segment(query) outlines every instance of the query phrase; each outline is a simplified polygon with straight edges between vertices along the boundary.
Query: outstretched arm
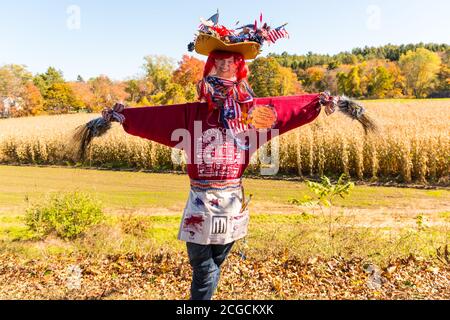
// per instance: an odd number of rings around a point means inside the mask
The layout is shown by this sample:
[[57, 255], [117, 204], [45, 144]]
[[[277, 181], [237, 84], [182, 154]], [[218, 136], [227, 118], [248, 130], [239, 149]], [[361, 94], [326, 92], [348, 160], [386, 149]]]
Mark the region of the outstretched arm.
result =
[[275, 128], [280, 130], [280, 135], [292, 130], [308, 124], [317, 119], [321, 111], [321, 107], [318, 94], [313, 94], [300, 96], [284, 97], [277, 99], [273, 102], [278, 115], [277, 122]]
[[366, 115], [366, 111], [364, 107], [353, 101], [345, 97], [339, 96], [331, 96], [327, 91], [319, 94], [312, 94], [297, 96], [266, 98], [256, 99], [256, 105], [270, 105], [275, 111], [275, 120], [272, 129], [278, 129], [280, 135], [294, 129], [313, 122], [320, 114], [322, 106], [324, 107], [326, 114], [330, 115], [337, 111], [339, 111], [348, 117], [359, 122], [362, 126], [366, 134], [379, 131], [376, 123], [370, 116]]
[[310, 123], [316, 119], [320, 115], [321, 109], [320, 98], [318, 94], [309, 94], [309, 95], [281, 97], [261, 98], [256, 99], [254, 108], [250, 112], [251, 119], [258, 125], [259, 118], [261, 121], [261, 127], [269, 126], [273, 129], [278, 129], [280, 135], [294, 129]]
[[172, 133], [178, 129], [188, 129], [188, 123], [194, 119], [191, 119], [202, 105], [199, 103], [191, 103], [187, 104], [164, 106], [148, 107], [126, 108], [121, 112], [125, 118], [124, 122], [122, 124], [125, 131], [132, 135], [151, 140], [165, 145], [171, 147], [175, 147], [180, 141], [172, 141]]

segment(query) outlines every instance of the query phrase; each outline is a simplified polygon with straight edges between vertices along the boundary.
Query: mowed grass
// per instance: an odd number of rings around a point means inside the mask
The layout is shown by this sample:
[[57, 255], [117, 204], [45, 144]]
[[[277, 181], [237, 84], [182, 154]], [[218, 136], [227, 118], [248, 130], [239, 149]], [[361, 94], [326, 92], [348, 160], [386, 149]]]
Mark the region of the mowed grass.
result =
[[[29, 257], [57, 254], [68, 254], [79, 250], [93, 254], [105, 254], [129, 252], [154, 252], [163, 247], [172, 250], [184, 250], [184, 244], [176, 239], [183, 209], [189, 192], [189, 179], [186, 175], [104, 171], [64, 168], [0, 166], [0, 247], [4, 250], [17, 252]], [[318, 255], [351, 255], [387, 259], [397, 255], [405, 255], [411, 252], [423, 254], [433, 254], [437, 248], [447, 243], [449, 236], [450, 191], [446, 189], [435, 189], [431, 190], [385, 187], [356, 186], [348, 198], [336, 201], [331, 218], [326, 211], [290, 205], [290, 199], [299, 199], [311, 194], [302, 182], [246, 178], [244, 182], [246, 194], [254, 194], [254, 199], [250, 206], [252, 215], [247, 250], [258, 250], [267, 254], [272, 251], [287, 249], [293, 254], [303, 257]], [[51, 237], [43, 240], [36, 240], [24, 221], [24, 213], [29, 204], [41, 200], [49, 193], [63, 193], [77, 190], [91, 193], [102, 202], [108, 218], [104, 224], [95, 228], [84, 237], [70, 242]], [[124, 230], [124, 225], [130, 225], [129, 217], [137, 217], [147, 225], [139, 236]], [[424, 225], [418, 223], [418, 217], [423, 217]], [[244, 248], [244, 244], [238, 244], [236, 251]]]
[[[26, 198], [30, 201], [37, 200], [45, 194], [53, 192], [69, 192], [77, 190], [91, 192], [101, 200], [107, 208], [114, 210], [138, 208], [154, 208], [170, 210], [174, 214], [179, 214], [178, 210], [184, 207], [189, 191], [189, 177], [184, 174], [160, 174], [137, 172], [98, 171], [94, 170], [63, 168], [38, 167], [0, 166], [0, 208], [23, 207], [26, 203]], [[450, 202], [450, 189], [435, 189], [431, 190], [423, 189], [365, 186], [356, 186], [351, 196], [346, 199], [340, 199], [334, 204], [341, 207], [370, 208], [384, 207], [391, 208], [407, 208], [418, 202], [432, 202], [435, 207], [444, 206]], [[253, 205], [264, 207], [269, 210], [285, 204], [294, 211], [297, 207], [289, 204], [289, 200], [303, 198], [305, 194], [310, 194], [303, 182], [292, 181], [255, 179], [245, 178], [244, 185], [246, 193], [254, 195]], [[148, 214], [157, 214], [159, 210], [152, 210]]]

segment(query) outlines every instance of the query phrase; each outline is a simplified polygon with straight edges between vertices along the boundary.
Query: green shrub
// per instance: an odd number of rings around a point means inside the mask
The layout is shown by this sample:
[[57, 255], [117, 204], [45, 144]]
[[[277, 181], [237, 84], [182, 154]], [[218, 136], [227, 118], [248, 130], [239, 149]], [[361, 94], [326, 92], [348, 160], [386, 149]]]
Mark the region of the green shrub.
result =
[[27, 226], [41, 236], [45, 236], [51, 233], [56, 233], [58, 237], [66, 239], [72, 239], [80, 235], [92, 226], [97, 224], [104, 220], [105, 217], [102, 210], [100, 202], [96, 201], [88, 194], [77, 192], [66, 194], [55, 194], [50, 196], [45, 202], [31, 205], [26, 212], [26, 222]]

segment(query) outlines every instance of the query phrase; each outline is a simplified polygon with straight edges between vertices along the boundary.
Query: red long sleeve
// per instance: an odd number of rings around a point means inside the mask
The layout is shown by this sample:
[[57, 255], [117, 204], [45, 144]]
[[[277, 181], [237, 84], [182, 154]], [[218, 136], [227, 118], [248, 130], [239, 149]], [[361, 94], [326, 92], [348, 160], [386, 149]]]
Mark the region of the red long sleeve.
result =
[[321, 109], [319, 102], [319, 94], [309, 94], [309, 95], [281, 97], [263, 98], [256, 99], [256, 105], [270, 105], [275, 108], [277, 115], [277, 120], [274, 129], [280, 130], [280, 135], [297, 128], [312, 122], [320, 115]]
[[123, 113], [126, 119], [123, 125], [124, 130], [129, 134], [154, 141], [170, 147], [176, 146], [179, 141], [172, 141], [172, 133], [177, 129], [189, 129], [190, 123], [195, 121], [198, 116], [201, 107], [205, 108], [205, 105], [201, 103], [191, 103], [187, 104], [166, 106], [149, 107], [131, 108], [126, 108]]

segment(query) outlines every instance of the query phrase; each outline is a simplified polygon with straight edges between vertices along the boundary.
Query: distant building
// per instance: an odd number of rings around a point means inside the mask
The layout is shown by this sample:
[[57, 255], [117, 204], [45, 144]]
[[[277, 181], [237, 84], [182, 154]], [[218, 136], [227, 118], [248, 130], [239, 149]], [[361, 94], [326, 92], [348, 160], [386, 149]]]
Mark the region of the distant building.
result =
[[14, 113], [14, 112], [19, 111], [23, 109], [21, 105], [21, 98], [1, 97], [0, 98], [0, 117], [3, 118], [7, 118], [11, 117]]

